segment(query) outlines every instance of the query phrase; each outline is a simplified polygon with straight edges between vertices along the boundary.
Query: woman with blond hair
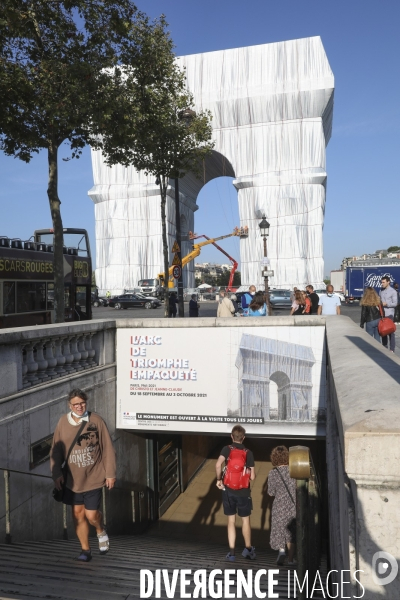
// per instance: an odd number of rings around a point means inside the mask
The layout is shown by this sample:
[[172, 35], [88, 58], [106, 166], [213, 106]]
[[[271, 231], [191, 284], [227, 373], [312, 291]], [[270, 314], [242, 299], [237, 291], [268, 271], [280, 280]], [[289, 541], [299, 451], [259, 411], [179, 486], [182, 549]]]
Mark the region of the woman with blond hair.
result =
[[379, 297], [374, 288], [370, 287], [367, 287], [360, 302], [361, 308], [361, 316], [360, 327], [363, 328], [365, 323], [366, 327], [366, 332], [373, 337], [379, 342], [382, 342], [378, 330], [378, 326], [380, 319], [380, 306], [381, 302]]
[[298, 290], [296, 290], [295, 294], [295, 298], [293, 302], [291, 310], [290, 315], [297, 316], [305, 314], [306, 308], [306, 299], [305, 295], [302, 291]]

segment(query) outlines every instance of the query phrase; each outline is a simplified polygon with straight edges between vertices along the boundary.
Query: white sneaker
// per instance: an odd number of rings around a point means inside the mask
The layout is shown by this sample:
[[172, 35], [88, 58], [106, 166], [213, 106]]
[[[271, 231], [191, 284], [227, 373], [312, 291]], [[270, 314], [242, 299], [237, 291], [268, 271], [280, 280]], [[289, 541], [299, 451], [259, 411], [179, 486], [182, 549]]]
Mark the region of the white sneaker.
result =
[[283, 565], [284, 561], [286, 556], [285, 551], [279, 551], [278, 558], [277, 556], [276, 563], [278, 565]]

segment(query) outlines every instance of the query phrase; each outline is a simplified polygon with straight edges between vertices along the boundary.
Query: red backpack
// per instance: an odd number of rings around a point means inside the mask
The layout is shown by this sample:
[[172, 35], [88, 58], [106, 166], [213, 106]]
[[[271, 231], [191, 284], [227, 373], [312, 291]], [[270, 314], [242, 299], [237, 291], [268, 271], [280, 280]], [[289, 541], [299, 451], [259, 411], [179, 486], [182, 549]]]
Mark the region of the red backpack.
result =
[[235, 448], [234, 446], [229, 446], [230, 452], [224, 472], [223, 480], [223, 484], [233, 490], [237, 490], [249, 487], [251, 470], [246, 467], [247, 454], [248, 450]]

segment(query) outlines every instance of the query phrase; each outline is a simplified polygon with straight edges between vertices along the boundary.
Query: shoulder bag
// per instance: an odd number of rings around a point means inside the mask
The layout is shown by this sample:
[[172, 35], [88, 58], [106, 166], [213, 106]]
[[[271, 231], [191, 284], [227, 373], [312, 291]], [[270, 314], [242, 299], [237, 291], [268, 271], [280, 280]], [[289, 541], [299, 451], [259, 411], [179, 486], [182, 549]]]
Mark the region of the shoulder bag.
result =
[[[64, 480], [62, 484], [61, 490], [54, 488], [52, 492], [52, 496], [56, 502], [62, 502], [64, 495], [68, 470], [67, 466], [69, 457], [72, 450], [84, 428], [88, 421], [82, 421], [77, 433], [69, 449], [61, 470], [62, 474]], [[89, 417], [90, 419], [90, 412]]]
[[289, 495], [291, 500], [294, 505], [295, 507], [296, 505], [296, 503], [292, 496], [292, 495], [281, 473], [278, 467], [275, 467], [275, 469], [278, 473]]
[[393, 333], [396, 331], [396, 326], [393, 321], [389, 318], [384, 316], [384, 310], [382, 306], [381, 304], [379, 307], [381, 318], [378, 324], [378, 330], [380, 337], [384, 337]]

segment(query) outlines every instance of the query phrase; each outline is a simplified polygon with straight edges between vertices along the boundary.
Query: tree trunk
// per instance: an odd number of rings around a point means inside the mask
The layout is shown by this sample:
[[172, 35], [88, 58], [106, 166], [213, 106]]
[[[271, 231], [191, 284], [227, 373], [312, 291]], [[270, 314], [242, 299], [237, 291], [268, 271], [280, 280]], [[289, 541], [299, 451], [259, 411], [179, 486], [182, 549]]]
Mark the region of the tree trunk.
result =
[[184, 308], [183, 285], [182, 260], [182, 252], [181, 225], [180, 208], [179, 185], [179, 178], [175, 176], [174, 184], [175, 182], [175, 209], [176, 231], [176, 241], [179, 247], [178, 256], [181, 262], [181, 274], [177, 281], [178, 295], [179, 317], [184, 318]]
[[48, 149], [48, 159], [49, 177], [47, 190], [53, 226], [54, 234], [54, 300], [55, 322], [60, 323], [65, 322], [64, 278], [63, 249], [63, 226], [61, 217], [60, 206], [61, 203], [58, 196], [58, 147], [54, 142], [50, 142]]
[[162, 176], [160, 181], [161, 203], [162, 234], [163, 249], [164, 269], [164, 314], [167, 318], [169, 314], [169, 290], [168, 286], [169, 278], [169, 256], [167, 232], [166, 217], [166, 203], [168, 179]]

